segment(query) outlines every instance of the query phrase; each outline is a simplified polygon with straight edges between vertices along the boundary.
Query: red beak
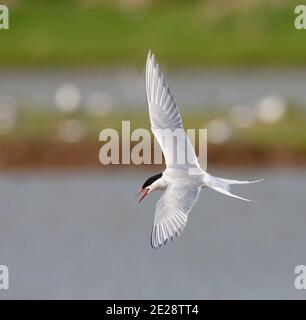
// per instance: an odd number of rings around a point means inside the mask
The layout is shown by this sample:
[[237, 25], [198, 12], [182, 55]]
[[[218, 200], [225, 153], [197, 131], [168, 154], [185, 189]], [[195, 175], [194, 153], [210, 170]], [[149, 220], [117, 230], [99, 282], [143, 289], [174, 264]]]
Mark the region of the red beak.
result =
[[141, 188], [138, 193], [134, 196], [135, 198], [144, 190]]
[[143, 193], [139, 201], [139, 204], [145, 197], [146, 196], [147, 196], [149, 192], [149, 188], [143, 188], [145, 189], [140, 189], [140, 190], [135, 196], [136, 198], [139, 194]]

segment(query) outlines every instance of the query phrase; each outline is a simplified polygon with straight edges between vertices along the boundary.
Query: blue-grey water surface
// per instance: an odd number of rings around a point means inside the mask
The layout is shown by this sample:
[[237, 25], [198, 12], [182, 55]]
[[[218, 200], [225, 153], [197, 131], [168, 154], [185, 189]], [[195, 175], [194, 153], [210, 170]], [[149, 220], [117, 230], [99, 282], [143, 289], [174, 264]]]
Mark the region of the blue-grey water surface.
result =
[[[237, 104], [253, 105], [266, 96], [275, 95], [301, 106], [306, 106], [306, 72], [304, 68], [297, 69], [241, 68], [231, 69], [167, 70], [166, 64], [161, 66], [177, 100], [181, 107], [201, 108], [210, 107], [231, 107]], [[116, 69], [74, 70], [67, 70], [61, 69], [32, 71], [28, 70], [2, 71], [0, 75], [0, 95], [9, 95], [15, 97], [21, 106], [27, 106], [50, 107], [54, 106], [55, 95], [56, 91], [63, 83], [70, 82], [74, 84], [79, 88], [81, 96], [80, 104], [84, 105], [91, 94], [97, 92], [102, 92], [108, 95], [113, 105], [119, 108], [131, 107], [142, 108], [146, 105], [144, 82], [144, 71], [136, 68], [114, 68]]]
[[234, 190], [237, 194], [260, 200], [260, 203], [247, 203], [229, 198], [210, 190], [203, 190], [181, 238], [164, 248], [155, 250], [150, 247], [150, 234], [154, 212], [154, 205], [160, 194], [152, 194], [140, 206], [132, 196], [149, 174], [145, 172], [115, 173], [104, 173], [99, 171], [45, 172], [29, 172], [1, 173], [0, 180], [0, 263], [8, 266], [10, 273], [10, 290], [0, 290], [0, 299], [12, 298], [69, 299], [88, 298], [99, 299], [221, 299], [237, 299], [306, 298], [306, 290], [296, 290], [294, 286], [294, 267], [301, 264], [306, 265], [306, 171], [264, 170], [239, 171], [214, 169], [212, 174], [232, 178], [265, 178], [264, 182], [246, 186], [238, 186]]

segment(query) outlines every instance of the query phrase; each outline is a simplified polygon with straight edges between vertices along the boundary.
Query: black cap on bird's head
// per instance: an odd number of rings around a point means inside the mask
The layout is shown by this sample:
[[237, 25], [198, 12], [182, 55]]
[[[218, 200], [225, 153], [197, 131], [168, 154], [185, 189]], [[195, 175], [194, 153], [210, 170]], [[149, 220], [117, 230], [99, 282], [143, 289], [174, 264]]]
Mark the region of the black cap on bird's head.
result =
[[147, 179], [142, 186], [140, 190], [136, 195], [137, 196], [142, 193], [143, 193], [141, 198], [140, 198], [139, 202], [141, 202], [145, 196], [149, 194], [150, 190], [150, 187], [154, 182], [162, 177], [162, 173], [157, 174]]
[[160, 173], [158, 174], [153, 176], [147, 179], [144, 183], [142, 187], [142, 189], [144, 189], [148, 187], [154, 182], [160, 178], [162, 177], [162, 173]]

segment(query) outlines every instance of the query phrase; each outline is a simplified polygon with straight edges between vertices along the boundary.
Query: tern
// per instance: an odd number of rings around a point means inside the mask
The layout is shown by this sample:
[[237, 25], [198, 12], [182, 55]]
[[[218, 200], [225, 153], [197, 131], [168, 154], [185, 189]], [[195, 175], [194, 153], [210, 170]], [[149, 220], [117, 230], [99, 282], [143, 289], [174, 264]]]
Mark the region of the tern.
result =
[[[155, 175], [147, 179], [136, 196], [141, 195], [140, 202], [149, 194], [154, 191], [165, 191], [156, 204], [154, 222], [151, 235], [151, 244], [153, 248], [158, 248], [166, 244], [180, 236], [187, 223], [188, 216], [197, 201], [202, 188], [207, 187], [231, 197], [246, 201], [252, 201], [230, 193], [230, 187], [234, 184], [247, 184], [261, 181], [264, 179], [253, 181], [242, 181], [225, 179], [212, 176], [203, 170], [200, 166], [193, 147], [189, 139], [184, 130], [180, 114], [175, 100], [156, 62], [154, 54], [149, 51], [146, 64], [145, 81], [146, 94], [152, 131], [160, 146], [165, 157], [166, 169], [161, 173]], [[187, 154], [188, 161], [179, 161], [180, 155], [185, 159]], [[173, 137], [173, 132], [175, 132], [175, 140]], [[175, 158], [174, 153], [175, 151], [177, 155]]]

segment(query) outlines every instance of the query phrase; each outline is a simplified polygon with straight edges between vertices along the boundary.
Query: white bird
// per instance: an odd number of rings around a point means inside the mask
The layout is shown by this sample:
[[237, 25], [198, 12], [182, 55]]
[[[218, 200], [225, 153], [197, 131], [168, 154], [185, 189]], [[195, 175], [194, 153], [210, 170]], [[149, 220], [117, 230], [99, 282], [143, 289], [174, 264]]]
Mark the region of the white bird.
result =
[[245, 181], [231, 180], [215, 177], [202, 170], [199, 164], [193, 147], [184, 130], [178, 108], [174, 98], [155, 60], [154, 54], [148, 53], [146, 66], [145, 85], [152, 132], [160, 145], [165, 158], [166, 168], [162, 173], [153, 176], [146, 180], [138, 194], [143, 194], [139, 201], [152, 192], [158, 190], [165, 191], [157, 203], [151, 237], [151, 244], [153, 248], [157, 248], [172, 240], [181, 234], [187, 222], [188, 216], [197, 201], [201, 188], [208, 187], [225, 195], [246, 201], [252, 201], [230, 193], [230, 186], [233, 184], [245, 184], [254, 183], [263, 180], [251, 181]]

